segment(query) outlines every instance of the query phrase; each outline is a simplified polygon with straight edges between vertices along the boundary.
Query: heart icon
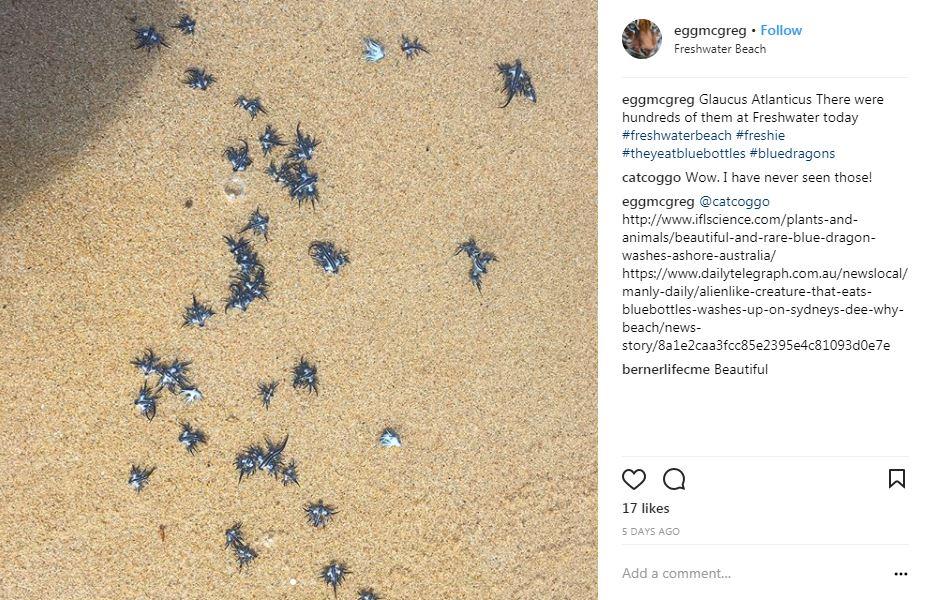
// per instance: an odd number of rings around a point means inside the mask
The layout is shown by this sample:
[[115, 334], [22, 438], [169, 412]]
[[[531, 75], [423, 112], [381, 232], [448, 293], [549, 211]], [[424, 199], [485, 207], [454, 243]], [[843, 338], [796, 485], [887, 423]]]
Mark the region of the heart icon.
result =
[[627, 486], [634, 490], [640, 487], [644, 482], [646, 478], [646, 474], [644, 470], [640, 469], [633, 470], [631, 469], [625, 469], [622, 474], [622, 479]]

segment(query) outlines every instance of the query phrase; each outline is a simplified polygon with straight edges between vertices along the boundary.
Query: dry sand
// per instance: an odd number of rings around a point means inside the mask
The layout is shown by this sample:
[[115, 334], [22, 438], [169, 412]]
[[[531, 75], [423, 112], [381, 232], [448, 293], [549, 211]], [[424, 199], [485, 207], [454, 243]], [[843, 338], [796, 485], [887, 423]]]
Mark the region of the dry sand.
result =
[[[352, 571], [340, 598], [370, 584], [387, 600], [441, 598], [594, 598], [596, 594], [596, 65], [595, 2], [560, 1], [340, 2], [237, 0], [222, 2], [3, 2], [0, 6], [0, 337], [0, 529], [2, 598], [332, 598], [316, 575], [331, 558], [345, 561]], [[221, 151], [242, 136], [254, 140], [267, 121], [290, 135], [297, 122], [324, 141], [314, 162], [322, 181], [320, 206], [299, 209], [261, 170], [265, 165], [253, 143], [256, 164], [243, 174], [245, 197], [231, 203], [222, 190], [231, 173]], [[236, 231], [258, 204], [272, 216], [271, 241], [256, 243], [272, 284], [271, 300], [223, 314], [223, 298], [232, 263], [220, 236]], [[190, 358], [205, 399], [190, 408], [167, 394], [152, 423], [135, 414], [131, 402], [141, 378], [128, 362], [148, 345], [166, 356]], [[302, 484], [286, 488], [265, 475], [237, 482], [231, 459], [244, 444], [288, 433]], [[302, 353], [319, 364], [321, 381], [319, 398], [283, 385], [269, 411], [262, 408], [254, 391], [258, 379], [283, 379]], [[517, 99], [504, 111], [494, 63], [520, 57], [534, 78], [540, 103]], [[481, 295], [468, 283], [466, 259], [452, 252], [470, 234], [498, 256]], [[311, 264], [306, 246], [323, 237], [349, 250], [353, 263], [331, 278]], [[241, 573], [223, 544], [223, 530], [240, 519], [261, 557]], [[131, 15], [167, 31], [171, 48], [150, 54], [132, 49]], [[181, 314], [193, 291], [220, 311], [204, 330], [181, 327]], [[341, 511], [325, 531], [308, 527], [301, 506], [319, 497]], [[176, 441], [183, 419], [205, 429], [210, 443], [193, 458]], [[190, 65], [204, 65], [219, 81], [204, 94], [178, 82]], [[136, 495], [125, 482], [131, 462], [158, 466], [148, 488]], [[389, 48], [387, 60], [372, 66], [361, 61], [361, 37], [379, 36]], [[261, 95], [270, 114], [251, 122], [232, 100], [241, 93]], [[418, 36], [432, 53], [407, 62], [397, 47], [400, 33]], [[185, 9], [196, 17], [200, 32], [191, 40], [164, 26]], [[380, 449], [375, 438], [385, 425], [395, 425], [405, 438], [403, 449]]]

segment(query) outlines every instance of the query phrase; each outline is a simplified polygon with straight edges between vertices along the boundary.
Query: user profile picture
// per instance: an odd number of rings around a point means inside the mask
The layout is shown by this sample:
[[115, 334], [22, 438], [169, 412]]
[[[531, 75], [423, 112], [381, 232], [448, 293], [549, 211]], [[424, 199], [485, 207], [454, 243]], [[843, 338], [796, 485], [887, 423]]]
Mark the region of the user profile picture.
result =
[[646, 59], [655, 55], [660, 49], [662, 42], [662, 34], [658, 26], [649, 19], [638, 19], [631, 22], [626, 26], [622, 35], [622, 45], [629, 55], [638, 59]]

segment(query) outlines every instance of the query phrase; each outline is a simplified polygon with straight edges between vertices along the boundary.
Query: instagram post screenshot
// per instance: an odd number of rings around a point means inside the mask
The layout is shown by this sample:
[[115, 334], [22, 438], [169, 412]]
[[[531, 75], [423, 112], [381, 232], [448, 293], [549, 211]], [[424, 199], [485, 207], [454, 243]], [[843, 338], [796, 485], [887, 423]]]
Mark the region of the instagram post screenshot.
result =
[[928, 8], [920, 3], [607, 1], [585, 0], [96, 0], [0, 1], [0, 575], [2, 599], [584, 600], [929, 599], [929, 527], [928, 242]]

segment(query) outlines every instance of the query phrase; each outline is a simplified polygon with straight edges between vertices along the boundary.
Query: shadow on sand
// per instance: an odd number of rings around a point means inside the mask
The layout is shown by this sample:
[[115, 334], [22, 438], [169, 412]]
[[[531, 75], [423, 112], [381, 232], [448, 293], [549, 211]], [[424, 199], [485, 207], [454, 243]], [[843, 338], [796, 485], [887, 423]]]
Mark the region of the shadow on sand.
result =
[[162, 32], [174, 31], [168, 26], [177, 20], [179, 10], [173, 0], [118, 2], [111, 0], [48, 0], [41, 2], [26, 0], [0, 0], [0, 213], [16, 206], [29, 189], [69, 160], [74, 160], [116, 111], [124, 93], [147, 75], [156, 63], [142, 50], [133, 50], [134, 38], [133, 28], [153, 24]]

